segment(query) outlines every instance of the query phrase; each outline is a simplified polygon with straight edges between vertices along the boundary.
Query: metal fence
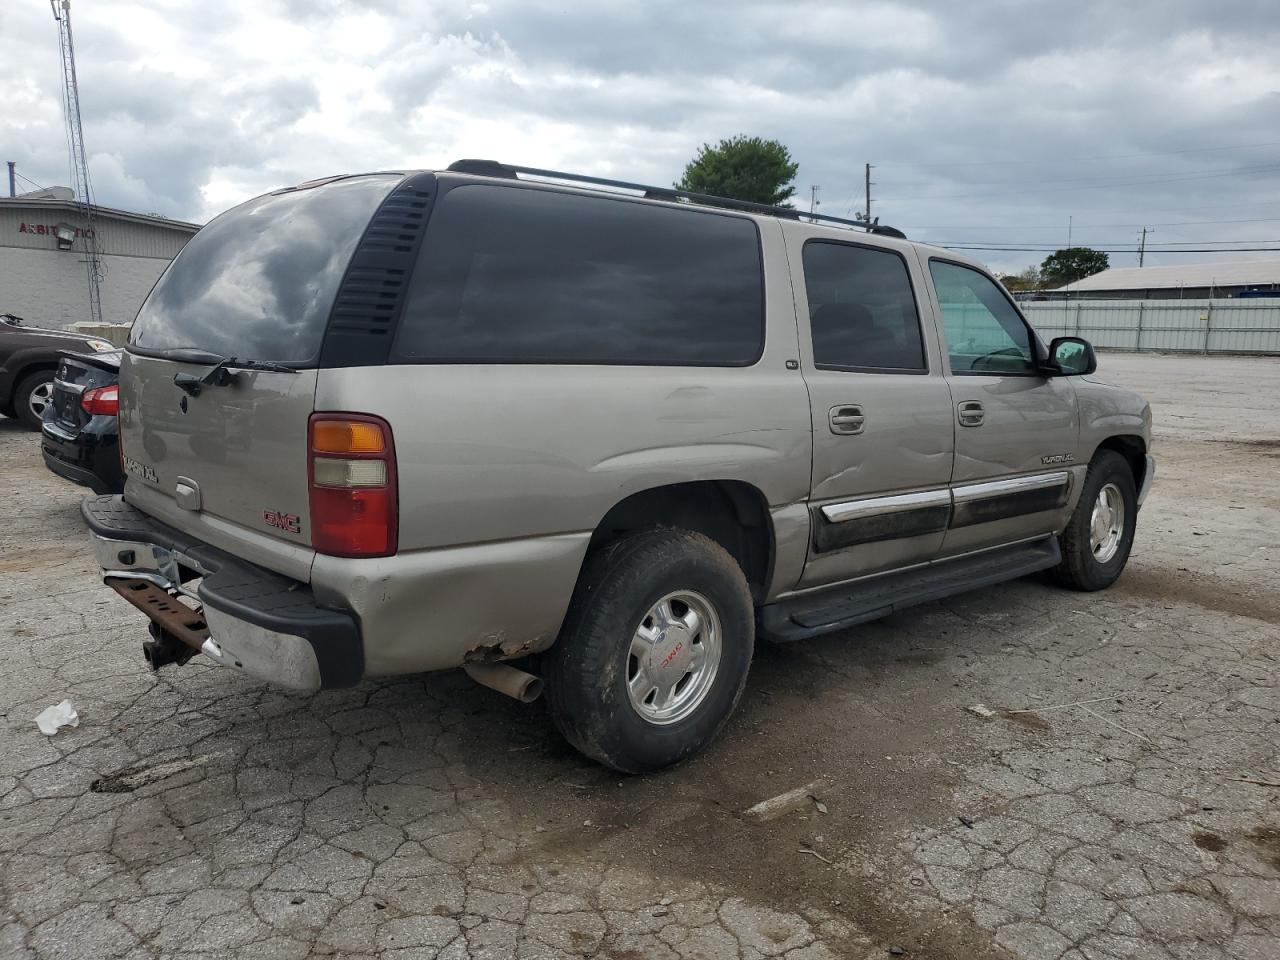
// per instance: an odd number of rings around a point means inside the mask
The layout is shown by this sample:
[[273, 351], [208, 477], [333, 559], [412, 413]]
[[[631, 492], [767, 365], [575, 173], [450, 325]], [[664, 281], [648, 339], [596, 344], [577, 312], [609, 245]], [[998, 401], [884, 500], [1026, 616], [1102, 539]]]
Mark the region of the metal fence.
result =
[[1280, 355], [1280, 298], [1232, 300], [1100, 300], [1030, 301], [1019, 304], [1030, 322], [1046, 340], [1056, 336], [1082, 336], [1100, 348], [1134, 351], [1144, 351]]

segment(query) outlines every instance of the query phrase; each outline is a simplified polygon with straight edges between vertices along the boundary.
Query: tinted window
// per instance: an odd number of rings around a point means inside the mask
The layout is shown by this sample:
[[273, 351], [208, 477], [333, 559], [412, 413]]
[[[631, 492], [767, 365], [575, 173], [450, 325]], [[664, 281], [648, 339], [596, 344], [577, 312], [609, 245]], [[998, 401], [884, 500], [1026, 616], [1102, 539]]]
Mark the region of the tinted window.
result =
[[371, 216], [400, 179], [399, 175], [347, 178], [312, 188], [259, 197], [220, 215], [194, 235], [162, 276], [143, 305], [131, 330], [130, 345], [152, 350], [189, 347], [227, 356], [280, 361], [313, 361], [318, 354], [334, 296], [354, 250]]
[[651, 206], [627, 201], [502, 186], [464, 185], [446, 193], [432, 213], [393, 352], [403, 361], [618, 363], [660, 365], [747, 365], [759, 358], [763, 339], [761, 260], [755, 225], [748, 219]]
[[815, 362], [819, 368], [922, 371], [926, 369], [919, 319], [906, 264], [900, 255], [887, 251], [832, 242], [807, 241], [802, 252]]
[[1034, 372], [1036, 367], [1028, 328], [996, 283], [978, 271], [952, 263], [930, 260], [930, 268], [942, 313], [944, 332], [953, 373], [981, 373]]

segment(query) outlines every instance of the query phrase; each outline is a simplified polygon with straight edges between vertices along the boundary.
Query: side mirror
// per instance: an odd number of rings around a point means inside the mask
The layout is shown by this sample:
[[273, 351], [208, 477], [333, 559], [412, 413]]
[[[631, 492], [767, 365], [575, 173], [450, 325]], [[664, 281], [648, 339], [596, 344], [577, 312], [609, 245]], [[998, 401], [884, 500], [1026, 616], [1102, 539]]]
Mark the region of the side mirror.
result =
[[1077, 337], [1059, 337], [1052, 341], [1049, 348], [1049, 359], [1046, 365], [1050, 374], [1067, 376], [1093, 374], [1097, 368], [1097, 358], [1093, 347], [1088, 341]]

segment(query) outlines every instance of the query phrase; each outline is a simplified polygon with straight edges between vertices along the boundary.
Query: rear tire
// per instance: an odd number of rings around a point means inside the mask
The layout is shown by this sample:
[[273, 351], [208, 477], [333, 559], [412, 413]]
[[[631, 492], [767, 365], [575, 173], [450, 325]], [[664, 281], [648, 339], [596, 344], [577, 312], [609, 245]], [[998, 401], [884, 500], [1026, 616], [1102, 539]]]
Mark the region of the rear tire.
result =
[[1122, 456], [1110, 450], [1102, 450], [1096, 454], [1088, 469], [1080, 496], [1071, 518], [1059, 539], [1063, 559], [1053, 571], [1055, 579], [1062, 585], [1081, 591], [1096, 591], [1110, 586], [1121, 574], [1128, 560], [1136, 530], [1137, 500], [1136, 487], [1130, 466]]
[[754, 643], [754, 607], [743, 570], [720, 545], [699, 533], [667, 529], [637, 533], [614, 542], [588, 556], [559, 639], [542, 659], [547, 698], [553, 720], [566, 739], [582, 753], [620, 772], [645, 773], [674, 764], [705, 747], [724, 727], [745, 686]]
[[14, 410], [18, 421], [29, 430], [39, 431], [41, 427], [43, 410], [52, 400], [52, 382], [54, 378], [54, 370], [41, 370], [24, 377], [18, 384], [14, 394]]

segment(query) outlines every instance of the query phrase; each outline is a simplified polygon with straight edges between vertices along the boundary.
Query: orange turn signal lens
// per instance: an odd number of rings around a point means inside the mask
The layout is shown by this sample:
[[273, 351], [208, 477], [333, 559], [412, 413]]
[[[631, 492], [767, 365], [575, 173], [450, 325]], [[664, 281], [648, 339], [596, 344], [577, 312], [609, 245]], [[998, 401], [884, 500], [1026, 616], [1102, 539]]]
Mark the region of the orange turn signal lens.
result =
[[312, 448], [315, 453], [338, 454], [377, 454], [386, 452], [386, 444], [382, 429], [378, 424], [358, 421], [330, 420], [314, 420], [312, 426]]

